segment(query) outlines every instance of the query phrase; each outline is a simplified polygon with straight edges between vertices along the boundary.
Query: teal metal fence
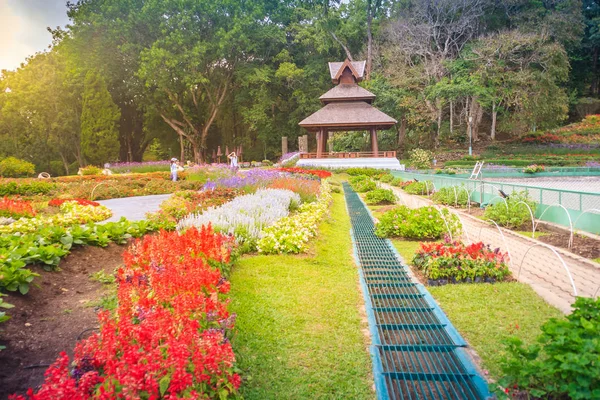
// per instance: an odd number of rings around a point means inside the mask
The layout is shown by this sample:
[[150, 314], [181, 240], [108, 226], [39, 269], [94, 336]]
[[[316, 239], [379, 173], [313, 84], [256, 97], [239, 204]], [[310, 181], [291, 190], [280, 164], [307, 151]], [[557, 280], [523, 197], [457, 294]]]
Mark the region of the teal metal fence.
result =
[[471, 180], [459, 177], [436, 174], [394, 171], [392, 174], [405, 180], [416, 179], [420, 181], [430, 181], [434, 191], [443, 187], [463, 187], [471, 193], [471, 201], [482, 203], [489, 203], [499, 201], [499, 189], [508, 195], [514, 192], [526, 191], [531, 199], [537, 202], [538, 206], [535, 213], [536, 218], [568, 227], [572, 225], [576, 229], [600, 235], [600, 194], [579, 191], [565, 190], [486, 180]]

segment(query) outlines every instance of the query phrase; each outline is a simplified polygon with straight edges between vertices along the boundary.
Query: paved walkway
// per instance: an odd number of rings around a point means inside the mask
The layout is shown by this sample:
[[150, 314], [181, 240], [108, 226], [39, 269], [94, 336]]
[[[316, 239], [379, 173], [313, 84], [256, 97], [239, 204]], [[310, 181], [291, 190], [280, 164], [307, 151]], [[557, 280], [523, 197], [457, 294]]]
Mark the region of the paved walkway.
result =
[[[482, 241], [494, 248], [500, 247], [502, 251], [509, 251], [511, 258], [511, 263], [510, 267], [514, 277], [520, 281], [528, 284], [545, 300], [565, 313], [569, 313], [575, 299], [573, 286], [561, 257], [571, 273], [578, 296], [587, 297], [593, 297], [600, 294], [600, 265], [584, 258], [561, 249], [553, 247], [556, 253], [536, 240], [515, 233], [503, 228], [499, 229], [495, 226], [484, 222], [462, 211], [450, 209], [458, 215], [463, 225], [463, 240], [468, 243]], [[408, 194], [400, 189], [385, 185], [393, 190], [402, 203], [412, 208], [434, 204], [428, 199]]]
[[124, 217], [131, 221], [136, 221], [145, 219], [146, 212], [154, 212], [158, 210], [161, 203], [172, 195], [168, 194], [160, 195], [142, 196], [104, 200], [103, 200], [97, 202], [111, 209], [113, 216], [107, 220], [100, 222], [102, 223], [118, 221], [121, 217]]

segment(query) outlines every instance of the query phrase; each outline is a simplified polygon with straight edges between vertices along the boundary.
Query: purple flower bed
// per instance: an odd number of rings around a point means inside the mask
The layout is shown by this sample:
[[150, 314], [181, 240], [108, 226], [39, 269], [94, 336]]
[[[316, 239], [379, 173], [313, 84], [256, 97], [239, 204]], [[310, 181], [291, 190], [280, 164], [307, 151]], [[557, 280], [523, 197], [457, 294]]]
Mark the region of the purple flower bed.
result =
[[106, 164], [108, 168], [112, 171], [116, 173], [135, 172], [145, 172], [164, 171], [168, 171], [170, 167], [170, 161], [166, 160], [167, 161], [160, 161], [138, 162], [122, 162], [118, 163]]
[[217, 187], [236, 188], [240, 188], [251, 187], [255, 188], [260, 187], [265, 187], [275, 179], [281, 175], [281, 173], [275, 170], [254, 169], [246, 172], [246, 173], [218, 179], [219, 180], [213, 181], [209, 180], [203, 187], [204, 190], [213, 190]]

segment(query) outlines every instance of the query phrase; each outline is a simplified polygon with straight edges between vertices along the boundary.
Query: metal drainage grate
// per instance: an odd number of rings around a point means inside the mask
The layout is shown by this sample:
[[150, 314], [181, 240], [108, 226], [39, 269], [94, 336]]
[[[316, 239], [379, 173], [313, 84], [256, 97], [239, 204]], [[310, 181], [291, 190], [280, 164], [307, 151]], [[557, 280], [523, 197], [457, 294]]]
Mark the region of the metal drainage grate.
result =
[[401, 263], [390, 242], [375, 235], [373, 219], [361, 199], [345, 182], [344, 189], [348, 209], [351, 219], [355, 256], [360, 266], [359, 273], [364, 294], [373, 342], [372, 353], [378, 399], [483, 399], [489, 396], [485, 380], [477, 374], [474, 367], [464, 352], [465, 343], [423, 286], [414, 282], [406, 269]]

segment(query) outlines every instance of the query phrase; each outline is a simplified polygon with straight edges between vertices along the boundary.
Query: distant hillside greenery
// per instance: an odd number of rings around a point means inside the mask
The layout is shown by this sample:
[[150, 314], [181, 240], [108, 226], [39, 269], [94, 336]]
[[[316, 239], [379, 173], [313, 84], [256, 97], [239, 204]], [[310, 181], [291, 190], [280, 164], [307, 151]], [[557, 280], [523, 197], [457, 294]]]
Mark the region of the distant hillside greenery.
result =
[[[506, 140], [524, 135], [536, 141], [540, 133], [600, 112], [600, 0], [407, 0], [403, 1], [363, 0], [289, 1], [249, 0], [244, 2], [224, 0], [141, 1], [83, 0], [68, 2], [69, 27], [50, 31], [54, 39], [51, 49], [31, 56], [19, 69], [0, 73], [0, 159], [11, 156], [33, 163], [37, 172], [68, 175], [84, 165], [175, 158], [208, 162], [219, 145], [222, 151], [242, 148], [244, 160], [274, 159], [281, 155], [281, 136], [289, 137], [290, 151], [296, 150], [298, 136], [305, 134], [297, 123], [320, 107], [318, 97], [332, 86], [326, 62], [348, 59], [367, 61], [364, 87], [378, 95], [375, 105], [399, 121], [395, 128], [382, 134], [382, 148], [406, 151], [416, 147], [433, 148], [445, 143], [464, 144], [470, 120], [474, 140]], [[334, 143], [335, 150], [359, 150], [366, 147], [367, 137], [360, 132], [347, 137], [337, 133]]]

